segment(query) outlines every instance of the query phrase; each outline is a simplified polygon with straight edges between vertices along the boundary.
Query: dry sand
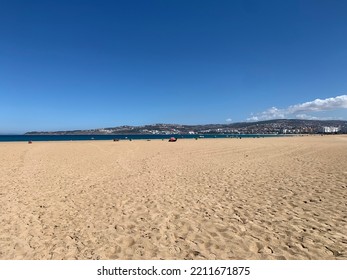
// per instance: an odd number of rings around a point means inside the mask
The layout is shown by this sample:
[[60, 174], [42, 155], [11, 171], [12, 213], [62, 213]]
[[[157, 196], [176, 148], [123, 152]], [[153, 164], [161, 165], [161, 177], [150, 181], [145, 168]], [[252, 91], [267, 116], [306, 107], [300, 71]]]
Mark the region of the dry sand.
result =
[[0, 143], [0, 259], [347, 259], [347, 136], [310, 136], [304, 137], [261, 139], [220, 139], [178, 140], [175, 144], [160, 140], [150, 141], [139, 141], [35, 142], [30, 145], [26, 143]]

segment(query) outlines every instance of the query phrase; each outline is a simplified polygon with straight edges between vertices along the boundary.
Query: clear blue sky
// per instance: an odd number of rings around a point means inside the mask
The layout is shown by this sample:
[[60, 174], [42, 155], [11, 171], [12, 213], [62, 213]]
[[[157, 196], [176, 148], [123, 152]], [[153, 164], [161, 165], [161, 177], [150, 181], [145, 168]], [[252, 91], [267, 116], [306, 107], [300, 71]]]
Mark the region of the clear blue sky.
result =
[[280, 117], [335, 118], [347, 119], [347, 1], [326, 0], [298, 1], [202, 1], [162, 1], [118, 1], [56, 0], [32, 1], [0, 0], [0, 133], [20, 133], [32, 130], [57, 130], [99, 128], [122, 125], [139, 125], [157, 123], [201, 124], [232, 122]]

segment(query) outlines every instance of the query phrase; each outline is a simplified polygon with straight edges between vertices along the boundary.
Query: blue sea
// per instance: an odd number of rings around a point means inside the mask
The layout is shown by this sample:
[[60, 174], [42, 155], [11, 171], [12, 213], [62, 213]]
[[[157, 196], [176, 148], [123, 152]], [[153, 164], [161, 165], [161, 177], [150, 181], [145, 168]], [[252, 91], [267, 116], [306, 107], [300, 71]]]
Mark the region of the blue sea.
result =
[[197, 138], [201, 139], [208, 138], [206, 139], [217, 138], [247, 138], [278, 137], [284, 135], [264, 134], [233, 134], [227, 135], [223, 134], [195, 135], [188, 134], [184, 135], [152, 135], [132, 135], [127, 135], [0, 135], [0, 142], [9, 142], [32, 141], [70, 141], [105, 140], [111, 140], [115, 139], [124, 140], [140, 140], [163, 139], [168, 139], [171, 137], [175, 137], [179, 139], [192, 139]]

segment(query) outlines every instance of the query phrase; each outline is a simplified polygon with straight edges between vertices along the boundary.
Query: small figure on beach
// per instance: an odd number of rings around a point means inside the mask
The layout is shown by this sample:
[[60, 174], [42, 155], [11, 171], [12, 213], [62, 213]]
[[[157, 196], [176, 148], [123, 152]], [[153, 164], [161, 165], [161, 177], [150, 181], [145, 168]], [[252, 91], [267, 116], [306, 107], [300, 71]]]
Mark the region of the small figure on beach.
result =
[[177, 140], [177, 138], [173, 137], [172, 136], [169, 140], [169, 142], [176, 142]]

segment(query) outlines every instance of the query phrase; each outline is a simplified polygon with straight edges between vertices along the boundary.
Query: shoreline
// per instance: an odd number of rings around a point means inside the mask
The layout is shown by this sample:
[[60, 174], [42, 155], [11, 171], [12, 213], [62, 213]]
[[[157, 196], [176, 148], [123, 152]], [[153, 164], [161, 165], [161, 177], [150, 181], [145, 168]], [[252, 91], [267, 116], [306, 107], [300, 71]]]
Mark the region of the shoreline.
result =
[[[251, 134], [229, 135], [213, 135], [215, 134], [207, 135], [177, 135], [173, 134], [171, 135], [34, 135], [31, 137], [27, 135], [0, 135], [0, 143], [25, 142], [31, 141], [34, 142], [55, 142], [96, 141], [112, 141], [116, 139], [116, 141], [126, 141], [149, 140], [168, 140], [172, 137], [174, 137], [181, 141], [186, 139], [191, 140], [218, 139], [237, 139], [270, 138], [296, 137], [317, 136], [338, 136], [336, 135], [305, 134]], [[65, 138], [67, 139], [60, 139]]]

